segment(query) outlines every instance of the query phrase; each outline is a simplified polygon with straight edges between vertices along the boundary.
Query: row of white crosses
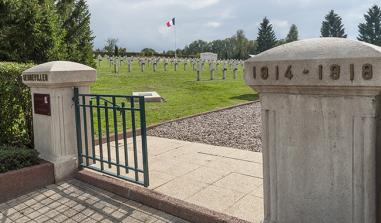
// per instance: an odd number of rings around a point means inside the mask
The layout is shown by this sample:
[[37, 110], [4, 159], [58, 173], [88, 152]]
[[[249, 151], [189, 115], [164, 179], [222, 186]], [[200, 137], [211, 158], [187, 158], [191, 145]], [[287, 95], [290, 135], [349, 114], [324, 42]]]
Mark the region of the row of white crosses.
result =
[[214, 74], [218, 69], [221, 64], [222, 76], [222, 80], [226, 79], [227, 73], [229, 67], [233, 74], [233, 78], [236, 79], [237, 77], [238, 67], [240, 64], [243, 70], [243, 61], [239, 60], [209, 60], [211, 61], [192, 58], [177, 58], [149, 57], [101, 57], [99, 54], [98, 59], [97, 57], [99, 66], [101, 65], [101, 61], [105, 60], [109, 62], [109, 67], [112, 68], [114, 73], [119, 73], [119, 69], [122, 64], [126, 63], [128, 68], [128, 72], [131, 72], [133, 62], [136, 61], [138, 62], [141, 72], [145, 71], [146, 67], [152, 67], [152, 71], [155, 72], [157, 71], [157, 67], [159, 63], [163, 63], [163, 68], [165, 72], [168, 70], [168, 66], [170, 63], [173, 67], [174, 71], [176, 71], [179, 69], [179, 65], [182, 64], [185, 72], [190, 65], [193, 72], [196, 72], [196, 80], [199, 81], [201, 80], [201, 74], [204, 70], [206, 64], [209, 66], [210, 80], [214, 80]]

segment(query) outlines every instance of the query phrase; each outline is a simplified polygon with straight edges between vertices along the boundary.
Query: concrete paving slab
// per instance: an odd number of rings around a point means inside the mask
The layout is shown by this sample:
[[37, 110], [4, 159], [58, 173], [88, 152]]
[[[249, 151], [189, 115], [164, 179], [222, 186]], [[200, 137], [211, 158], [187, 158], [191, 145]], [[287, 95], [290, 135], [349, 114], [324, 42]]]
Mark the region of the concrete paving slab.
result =
[[203, 189], [186, 200], [187, 201], [204, 207], [212, 209], [217, 211], [222, 212], [232, 205], [245, 196], [245, 194], [240, 192], [234, 191], [226, 188], [218, 187], [213, 185], [209, 185], [208, 187]]
[[198, 192], [209, 185], [202, 183], [201, 183], [185, 177], [181, 177], [167, 183], [153, 190], [155, 190], [156, 191], [172, 197], [184, 200], [189, 197]]
[[[170, 196], [190, 202], [216, 211], [227, 211], [229, 207], [248, 206], [245, 202], [250, 203], [250, 198], [256, 204], [259, 200], [263, 201], [263, 183], [262, 154], [255, 152], [191, 142], [148, 136], [148, 154], [150, 178], [150, 185], [148, 188], [164, 194]], [[263, 216], [263, 206], [255, 205], [252, 210], [242, 211], [234, 211], [229, 209], [229, 213], [237, 217], [257, 223]], [[129, 164], [133, 165], [133, 150], [132, 141], [129, 137], [127, 148], [128, 148]], [[137, 142], [138, 154], [137, 153], [138, 162], [140, 169], [142, 162], [141, 143], [139, 139]], [[119, 154], [124, 154], [124, 149], [123, 140], [119, 140]], [[108, 170], [115, 172], [117, 168], [113, 167]], [[119, 162], [124, 163], [124, 158], [122, 155]], [[96, 154], [99, 154], [99, 148], [96, 146]], [[115, 161], [115, 156], [111, 155], [111, 159]], [[115, 154], [115, 147], [113, 147], [112, 154]], [[238, 202], [245, 197], [244, 201]], [[131, 172], [128, 176], [133, 176]], [[255, 216], [251, 216], [253, 212]]]
[[[254, 191], [258, 186], [262, 185], [263, 181], [263, 179], [256, 177], [245, 175], [238, 173], [230, 173], [230, 174], [224, 177], [218, 181], [212, 184], [219, 187], [227, 188], [236, 191], [244, 193], [249, 193]], [[242, 184], [238, 182], [245, 182], [245, 184]]]
[[224, 211], [229, 214], [251, 222], [259, 222], [264, 219], [263, 218], [263, 199], [251, 195], [247, 195], [233, 205], [225, 210]]
[[217, 181], [221, 179], [228, 174], [225, 171], [217, 170], [213, 168], [205, 167], [201, 167], [185, 175], [184, 176], [184, 177], [197, 181], [208, 184], [212, 184]]

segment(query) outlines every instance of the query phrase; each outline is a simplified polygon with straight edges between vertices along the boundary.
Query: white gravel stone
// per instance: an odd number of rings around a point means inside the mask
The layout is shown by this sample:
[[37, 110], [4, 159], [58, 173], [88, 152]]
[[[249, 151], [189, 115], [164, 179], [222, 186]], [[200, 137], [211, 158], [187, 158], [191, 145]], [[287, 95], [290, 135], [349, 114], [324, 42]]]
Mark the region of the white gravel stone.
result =
[[204, 143], [213, 145], [231, 147], [244, 150], [261, 151], [261, 107], [260, 102], [253, 102], [253, 103], [211, 113], [164, 124], [152, 129], [148, 131], [148, 135], [181, 140]]

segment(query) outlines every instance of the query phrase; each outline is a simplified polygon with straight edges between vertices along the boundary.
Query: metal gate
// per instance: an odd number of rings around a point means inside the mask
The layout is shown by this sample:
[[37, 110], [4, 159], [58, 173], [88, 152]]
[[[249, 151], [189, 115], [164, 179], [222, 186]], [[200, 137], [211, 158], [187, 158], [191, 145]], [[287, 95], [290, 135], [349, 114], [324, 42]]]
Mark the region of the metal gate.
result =
[[148, 162], [146, 129], [145, 108], [144, 96], [107, 95], [97, 94], [80, 94], [78, 88], [74, 88], [74, 95], [76, 128], [78, 151], [79, 168], [87, 168], [141, 185], [148, 187], [149, 183]]

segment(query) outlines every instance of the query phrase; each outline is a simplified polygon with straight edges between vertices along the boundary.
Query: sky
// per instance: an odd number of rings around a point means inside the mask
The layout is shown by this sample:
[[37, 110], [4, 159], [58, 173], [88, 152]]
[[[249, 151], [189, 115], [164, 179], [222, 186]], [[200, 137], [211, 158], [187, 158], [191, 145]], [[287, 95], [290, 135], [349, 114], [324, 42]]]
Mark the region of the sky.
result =
[[[259, 24], [265, 16], [269, 19], [274, 28], [277, 38], [285, 38], [292, 23], [297, 25], [300, 39], [319, 37], [322, 20], [327, 13], [332, 9], [342, 17], [345, 30], [349, 38], [354, 39], [358, 36], [358, 24], [364, 21], [364, 15], [372, 5], [376, 4], [378, 0], [88, 0], [91, 14], [91, 25], [95, 38], [94, 44], [96, 48], [102, 48], [108, 38], [117, 38], [119, 47], [126, 47], [128, 51], [137, 52], [144, 48], [152, 48], [159, 52], [175, 49], [175, 38], [177, 48], [182, 48], [195, 40], [201, 39], [207, 41], [218, 39], [224, 39], [235, 34], [238, 29], [243, 29], [248, 39], [256, 39]], [[176, 18], [176, 28], [166, 28], [165, 23], [174, 17]]]

